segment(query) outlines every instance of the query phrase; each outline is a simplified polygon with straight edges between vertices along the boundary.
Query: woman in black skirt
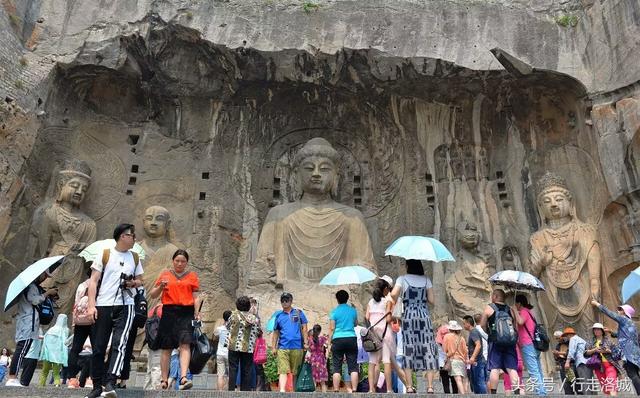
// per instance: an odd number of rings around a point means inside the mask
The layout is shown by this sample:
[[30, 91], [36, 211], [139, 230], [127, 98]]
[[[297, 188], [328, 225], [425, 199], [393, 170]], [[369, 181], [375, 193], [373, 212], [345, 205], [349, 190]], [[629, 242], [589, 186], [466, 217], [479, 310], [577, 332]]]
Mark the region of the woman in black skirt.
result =
[[173, 267], [162, 272], [149, 293], [150, 297], [155, 298], [161, 295], [161, 301], [163, 305], [162, 315], [158, 331], [158, 336], [162, 352], [161, 357], [162, 389], [168, 389], [169, 362], [172, 350], [178, 348], [179, 352], [181, 377], [179, 383], [180, 390], [185, 390], [192, 387], [192, 382], [186, 377], [190, 359], [190, 345], [192, 341], [194, 328], [192, 321], [200, 319], [198, 294], [199, 288], [199, 279], [195, 272], [187, 270], [189, 257], [187, 251], [179, 249], [172, 256]]

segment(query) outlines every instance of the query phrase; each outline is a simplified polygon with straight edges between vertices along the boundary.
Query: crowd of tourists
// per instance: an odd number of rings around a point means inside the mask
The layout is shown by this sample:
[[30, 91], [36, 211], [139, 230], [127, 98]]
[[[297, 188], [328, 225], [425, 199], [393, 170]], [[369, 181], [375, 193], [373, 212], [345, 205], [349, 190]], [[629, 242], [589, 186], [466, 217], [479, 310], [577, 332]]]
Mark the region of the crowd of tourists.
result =
[[[264, 373], [269, 351], [275, 359], [279, 392], [307, 383], [303, 391], [345, 388], [348, 392], [416, 392], [416, 372], [424, 373], [428, 394], [435, 391], [434, 381], [438, 375], [445, 393], [496, 394], [501, 380], [507, 393], [544, 395], [557, 392], [553, 379], [544, 378], [540, 356], [548, 347], [526, 294], [515, 295], [515, 306], [507, 306], [505, 291], [496, 288], [484, 310], [434, 327], [429, 309], [434, 300], [434, 290], [420, 260], [406, 260], [406, 273], [394, 282], [388, 275], [376, 279], [364, 314], [359, 315], [346, 290], [335, 293], [336, 306], [329, 314], [325, 334], [321, 325], [309, 326], [303, 304], [294, 307], [292, 294], [285, 292], [280, 297], [281, 308], [265, 322], [259, 318], [257, 300], [244, 296], [237, 298], [235, 308], [221, 314], [224, 321], [213, 333], [218, 342], [215, 359], [218, 389], [247, 391], [270, 389]], [[67, 328], [67, 315], [59, 314], [52, 327], [43, 333], [38, 305], [56, 295], [56, 289], [44, 289], [39, 286], [50, 274], [44, 273], [24, 292], [17, 305], [15, 348], [13, 354], [5, 347], [0, 354], [0, 378], [7, 377], [6, 386], [28, 386], [39, 362], [42, 366], [39, 385], [49, 384], [49, 372], [54, 386], [65, 384], [70, 388], [91, 387], [87, 397], [117, 397], [116, 389], [125, 387], [129, 377], [135, 339], [147, 316], [142, 287], [143, 267], [138, 255], [131, 251], [135, 241], [135, 227], [130, 224], [121, 224], [114, 229], [115, 248], [99, 253], [92, 263], [87, 280], [78, 286], [71, 330]], [[640, 349], [633, 308], [626, 304], [613, 311], [594, 300], [591, 304], [619, 326], [614, 332], [595, 322], [590, 336], [578, 336], [572, 327], [553, 333], [556, 344], [552, 352], [565, 394], [618, 393], [622, 376], [626, 374], [636, 392], [640, 396]], [[194, 332], [198, 329], [202, 299], [198, 275], [188, 267], [189, 255], [184, 249], [173, 253], [171, 266], [162, 272], [147, 295], [161, 300], [147, 315], [159, 318], [156, 336], [148, 348], [147, 389], [186, 389], [193, 387], [190, 365]]]

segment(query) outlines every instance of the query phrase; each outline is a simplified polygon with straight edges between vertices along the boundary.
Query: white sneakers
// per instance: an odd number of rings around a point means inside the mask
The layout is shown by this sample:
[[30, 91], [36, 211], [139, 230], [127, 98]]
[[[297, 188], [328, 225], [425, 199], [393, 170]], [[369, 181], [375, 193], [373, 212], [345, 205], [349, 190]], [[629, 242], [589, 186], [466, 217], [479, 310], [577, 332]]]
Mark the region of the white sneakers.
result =
[[10, 387], [23, 387], [19, 380], [17, 379], [10, 379], [6, 382], [5, 386]]

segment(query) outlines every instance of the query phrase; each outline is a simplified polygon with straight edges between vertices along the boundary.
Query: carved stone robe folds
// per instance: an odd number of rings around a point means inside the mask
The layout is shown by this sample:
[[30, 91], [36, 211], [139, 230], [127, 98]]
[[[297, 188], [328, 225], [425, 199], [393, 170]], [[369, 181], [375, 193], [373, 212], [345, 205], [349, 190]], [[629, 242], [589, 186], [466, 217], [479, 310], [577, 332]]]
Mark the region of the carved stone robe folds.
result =
[[[590, 305], [591, 297], [589, 269], [589, 261], [595, 261], [592, 256], [599, 248], [596, 232], [594, 226], [576, 220], [556, 230], [546, 228], [533, 234], [530, 240], [531, 248], [531, 264], [533, 275], [539, 275], [547, 291], [539, 293], [540, 302], [546, 315], [548, 330], [561, 330], [568, 325], [576, 328], [579, 335], [586, 336], [591, 335], [591, 327], [594, 321], [593, 311]], [[541, 261], [545, 251], [551, 251], [553, 255], [552, 263], [543, 268]], [[597, 264], [598, 270], [601, 264]]]
[[335, 267], [351, 265], [361, 265], [375, 270], [375, 263], [369, 237], [362, 214], [356, 209], [336, 203], [327, 204], [319, 208], [310, 206], [300, 202], [294, 202], [277, 206], [270, 210], [261, 233], [258, 245], [256, 264], [251, 273], [250, 285], [271, 281], [275, 278], [277, 282], [290, 281], [313, 282], [317, 283], [327, 273]]

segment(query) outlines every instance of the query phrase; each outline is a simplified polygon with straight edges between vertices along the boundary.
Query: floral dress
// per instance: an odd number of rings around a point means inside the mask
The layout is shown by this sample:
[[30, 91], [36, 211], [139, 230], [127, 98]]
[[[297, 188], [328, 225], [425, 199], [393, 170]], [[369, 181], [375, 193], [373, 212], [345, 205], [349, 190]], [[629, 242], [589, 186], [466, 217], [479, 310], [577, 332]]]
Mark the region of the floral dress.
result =
[[321, 382], [325, 382], [328, 380], [327, 361], [325, 351], [327, 340], [327, 336], [319, 336], [317, 343], [313, 337], [309, 337], [309, 350], [310, 354], [309, 359], [312, 369], [312, 374], [314, 382], [318, 383]]

